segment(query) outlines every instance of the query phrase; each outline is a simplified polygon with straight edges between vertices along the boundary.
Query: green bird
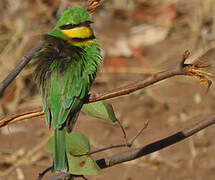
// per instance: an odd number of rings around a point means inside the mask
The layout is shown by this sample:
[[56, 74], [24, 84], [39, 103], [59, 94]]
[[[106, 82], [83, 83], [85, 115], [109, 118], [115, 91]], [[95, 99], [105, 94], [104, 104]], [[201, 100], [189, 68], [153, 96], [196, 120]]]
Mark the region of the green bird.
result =
[[98, 64], [100, 63], [100, 53], [98, 43], [91, 27], [92, 20], [88, 12], [83, 7], [74, 6], [65, 11], [60, 18], [54, 28], [50, 33], [43, 36], [44, 43], [35, 56], [35, 69], [34, 71], [36, 82], [40, 90], [43, 105], [43, 109], [45, 113], [46, 124], [50, 127], [53, 122], [54, 134], [54, 138], [53, 171], [61, 170], [62, 171], [68, 171], [69, 169], [68, 165], [65, 138], [66, 132], [70, 133], [76, 121], [78, 115], [83, 105], [89, 97], [89, 91], [92, 83], [95, 78]]

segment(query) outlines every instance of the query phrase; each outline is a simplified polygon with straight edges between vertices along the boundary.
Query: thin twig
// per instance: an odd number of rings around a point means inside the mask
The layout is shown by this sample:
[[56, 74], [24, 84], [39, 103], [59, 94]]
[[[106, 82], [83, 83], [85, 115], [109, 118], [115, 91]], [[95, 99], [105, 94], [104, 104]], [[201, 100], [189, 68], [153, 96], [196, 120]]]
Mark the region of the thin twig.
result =
[[139, 148], [133, 148], [127, 151], [116, 154], [112, 156], [100, 159], [96, 161], [96, 162], [101, 169], [107, 168], [118, 164], [136, 159], [146, 155], [162, 149], [179, 142], [189, 137], [203, 129], [204, 129], [214, 124], [215, 124], [215, 113], [208, 118], [194, 125], [192, 125], [188, 127], [183, 130], [176, 133], [170, 136], [160, 140]]
[[136, 139], [141, 135], [144, 130], [148, 127], [149, 121], [147, 120], [144, 125], [144, 127], [140, 129], [136, 135], [129, 141], [128, 146], [131, 147]]
[[19, 121], [26, 119], [30, 119], [31, 118], [40, 116], [44, 114], [43, 110], [39, 109], [40, 110], [33, 110], [25, 112], [20, 113], [7, 117], [2, 120], [0, 120], [0, 127], [2, 127], [16, 122]]
[[9, 85], [16, 77], [21, 71], [30, 61], [34, 55], [36, 51], [38, 51], [42, 45], [43, 43], [42, 41], [40, 42], [33, 48], [21, 59], [17, 65], [8, 75], [0, 84], [0, 98], [3, 95], [4, 91]]
[[[125, 147], [128, 145], [124, 144], [118, 144], [116, 145], [110, 145], [106, 147], [95, 150], [88, 153], [85, 155], [90, 155], [95, 154], [100, 152], [104, 152], [104, 151], [117, 148]], [[84, 155], [79, 155], [82, 156]]]
[[[139, 82], [127, 85], [120, 88], [105, 92], [93, 94], [90, 97], [87, 103], [90, 103], [102, 100], [110, 99], [116, 97], [126, 95], [149, 86], [155, 84], [155, 83], [168, 78], [179, 75], [185, 75], [190, 76], [196, 78], [198, 78], [200, 83], [203, 84], [207, 84], [209, 88], [211, 82], [212, 81], [208, 80], [207, 76], [211, 76], [211, 74], [198, 69], [201, 68], [205, 68], [210, 66], [210, 64], [204, 62], [198, 61], [193, 64], [185, 65], [181, 63], [184, 62], [184, 57], [181, 62], [173, 68], [170, 69], [165, 71], [153, 74], [153, 75], [146, 78]], [[20, 121], [26, 118], [21, 114], [20, 116], [15, 116], [3, 118], [0, 122], [0, 128], [8, 124], [9, 123]], [[40, 116], [44, 114], [41, 109], [37, 111], [35, 109], [33, 113], [25, 112], [23, 114], [28, 114], [27, 118], [31, 118]], [[188, 53], [186, 51], [184, 54]]]
[[128, 146], [128, 144], [126, 132], [121, 123], [119, 119], [117, 117], [116, 120], [120, 127], [123, 133], [123, 137], [125, 141], [126, 146]]
[[53, 166], [47, 168], [41, 173], [39, 173], [37, 180], [42, 180], [42, 179], [46, 173], [52, 170], [53, 168]]
[[[109, 157], [103, 158], [96, 161], [97, 165], [102, 169], [106, 168], [111, 167], [118, 164], [136, 159], [162, 149], [179, 142], [206, 128], [214, 124], [215, 124], [215, 113], [208, 118], [194, 125], [192, 125], [186, 128], [185, 129], [165, 138], [147, 145], [142, 147], [130, 149], [130, 150], [113, 155]], [[66, 175], [69, 176], [65, 173], [60, 174], [65, 177]], [[49, 179], [52, 180], [54, 179]]]
[[[126, 86], [124, 86], [120, 88], [105, 92], [101, 93], [94, 94], [90, 96], [89, 103], [90, 103], [102, 100], [110, 99], [116, 97], [124, 95], [127, 95], [140, 89], [142, 89], [157, 82], [174, 76], [179, 75], [186, 75], [185, 72], [186, 71], [181, 71], [181, 70], [177, 68], [169, 69], [169, 70], [153, 74], [153, 75], [148, 77], [143, 80], [136, 83], [130, 84]], [[184, 70], [184, 68], [182, 69]]]
[[140, 133], [141, 135], [143, 131], [147, 128], [149, 121], [145, 121], [147, 122], [145, 123], [143, 128], [141, 128], [135, 136], [130, 140], [123, 144], [113, 145], [106, 147], [96, 150], [90, 152], [85, 155], [91, 155], [96, 153], [101, 152], [112, 149], [116, 148], [127, 147], [131, 147], [135, 141], [140, 135]]

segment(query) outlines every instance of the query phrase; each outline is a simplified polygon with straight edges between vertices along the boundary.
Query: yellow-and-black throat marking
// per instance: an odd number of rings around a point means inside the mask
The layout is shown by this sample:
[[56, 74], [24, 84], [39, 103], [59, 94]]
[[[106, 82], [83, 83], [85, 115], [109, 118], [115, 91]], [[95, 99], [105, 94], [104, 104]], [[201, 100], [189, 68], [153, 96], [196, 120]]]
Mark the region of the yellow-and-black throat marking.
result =
[[95, 39], [95, 37], [92, 28], [90, 27], [91, 21], [86, 21], [77, 25], [73, 24], [69, 24], [60, 26], [61, 31], [66, 37], [66, 38], [72, 42], [76, 42], [79, 43], [84, 42], [86, 41]]

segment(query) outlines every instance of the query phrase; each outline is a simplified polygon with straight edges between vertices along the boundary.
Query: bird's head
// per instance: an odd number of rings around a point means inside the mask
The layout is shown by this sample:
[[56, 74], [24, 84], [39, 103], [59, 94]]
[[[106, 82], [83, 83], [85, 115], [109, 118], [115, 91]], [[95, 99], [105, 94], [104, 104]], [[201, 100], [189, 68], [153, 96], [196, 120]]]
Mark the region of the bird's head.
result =
[[92, 22], [91, 18], [88, 12], [84, 8], [76, 6], [74, 6], [65, 11], [60, 18], [57, 23], [55, 27], [49, 34], [50, 35], [55, 36], [62, 39], [67, 40], [71, 43], [75, 45], [81, 46], [82, 45], [87, 44], [94, 40], [95, 38], [93, 31], [90, 25]]

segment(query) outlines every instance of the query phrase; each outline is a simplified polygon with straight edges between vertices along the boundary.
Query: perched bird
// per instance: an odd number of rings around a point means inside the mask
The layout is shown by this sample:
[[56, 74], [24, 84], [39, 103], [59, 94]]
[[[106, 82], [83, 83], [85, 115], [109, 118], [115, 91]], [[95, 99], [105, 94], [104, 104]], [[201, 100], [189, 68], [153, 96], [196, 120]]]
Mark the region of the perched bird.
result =
[[35, 68], [34, 73], [36, 82], [40, 90], [43, 104], [43, 109], [45, 113], [46, 124], [50, 126], [53, 122], [54, 132], [54, 140], [53, 171], [61, 170], [62, 171], [68, 171], [69, 169], [67, 160], [67, 156], [65, 140], [66, 131], [70, 133], [74, 125], [78, 115], [83, 105], [88, 98], [91, 85], [96, 75], [97, 67], [100, 62], [100, 53], [98, 44], [91, 27], [92, 20], [88, 12], [83, 7], [74, 6], [65, 11], [60, 18], [52, 31], [48, 34], [44, 35], [44, 43], [35, 56], [34, 61]]

